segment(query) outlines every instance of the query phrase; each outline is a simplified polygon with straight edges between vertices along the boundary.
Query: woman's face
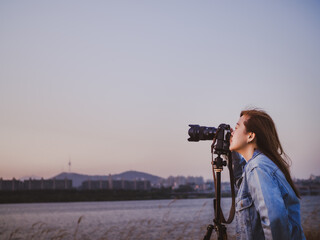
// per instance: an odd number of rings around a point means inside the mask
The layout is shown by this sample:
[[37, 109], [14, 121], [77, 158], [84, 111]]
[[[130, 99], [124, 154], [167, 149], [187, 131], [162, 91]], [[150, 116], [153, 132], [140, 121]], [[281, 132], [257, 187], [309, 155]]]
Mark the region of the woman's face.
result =
[[239, 120], [236, 125], [235, 129], [232, 131], [230, 141], [230, 145], [229, 149], [232, 151], [236, 151], [237, 152], [241, 151], [241, 149], [245, 148], [248, 144], [249, 134], [251, 133], [247, 133], [246, 128], [244, 124], [244, 120], [245, 122], [247, 118], [247, 116], [241, 116]]

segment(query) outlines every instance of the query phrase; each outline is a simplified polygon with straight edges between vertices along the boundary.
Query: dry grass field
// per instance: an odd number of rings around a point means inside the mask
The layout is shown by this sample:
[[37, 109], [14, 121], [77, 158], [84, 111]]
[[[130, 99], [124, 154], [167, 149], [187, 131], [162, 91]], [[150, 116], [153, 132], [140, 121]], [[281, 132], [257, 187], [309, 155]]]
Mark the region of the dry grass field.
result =
[[[73, 229], [55, 228], [50, 227], [47, 223], [39, 222], [34, 223], [27, 232], [17, 228], [13, 231], [2, 236], [1, 239], [16, 240], [29, 240], [45, 239], [56, 240], [114, 240], [118, 239], [129, 240], [154, 240], [164, 240], [168, 239], [173, 240], [189, 240], [202, 239], [206, 231], [207, 224], [199, 226], [198, 221], [201, 211], [198, 212], [199, 216], [195, 216], [193, 222], [172, 222], [170, 219], [170, 212], [159, 221], [147, 219], [139, 221], [130, 221], [121, 226], [91, 226], [88, 230], [82, 223], [86, 217], [81, 216], [77, 221]], [[304, 232], [308, 240], [320, 240], [320, 225], [319, 221], [320, 215], [320, 208], [316, 208], [306, 219], [303, 223]], [[235, 239], [235, 236], [228, 235], [228, 239]], [[215, 233], [213, 233], [211, 239], [216, 239]], [[317, 221], [318, 226], [314, 225]]]

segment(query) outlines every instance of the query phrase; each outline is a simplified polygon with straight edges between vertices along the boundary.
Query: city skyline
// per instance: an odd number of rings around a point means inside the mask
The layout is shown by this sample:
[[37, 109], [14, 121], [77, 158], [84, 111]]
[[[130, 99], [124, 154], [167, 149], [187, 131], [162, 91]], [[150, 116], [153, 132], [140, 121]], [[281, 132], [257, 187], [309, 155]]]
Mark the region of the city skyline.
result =
[[[13, 180], [11, 179], [23, 180], [21, 181], [32, 179], [32, 180], [49, 179], [53, 179], [57, 176], [63, 174], [70, 174], [85, 175], [89, 177], [94, 177], [98, 176], [101, 177], [105, 177], [107, 178], [111, 176], [113, 177], [119, 175], [130, 172], [134, 172], [146, 174], [150, 175], [164, 179], [168, 179], [174, 177], [174, 178], [178, 177], [189, 178], [203, 178], [204, 181], [214, 181], [213, 176], [210, 178], [205, 178], [204, 176], [200, 175], [193, 175], [173, 174], [165, 177], [147, 172], [139, 171], [140, 170], [131, 169], [133, 170], [128, 170], [121, 172], [117, 173], [93, 174], [95, 173], [89, 174], [78, 172], [68, 171], [64, 171], [57, 173], [50, 177], [46, 177], [34, 175], [25, 175], [19, 178], [13, 176], [12, 178], [4, 178], [0, 175], [0, 179], [5, 180]], [[320, 175], [318, 176], [314, 174], [311, 173], [310, 175], [304, 178], [297, 178], [293, 177], [294, 180], [305, 180], [309, 179], [313, 177], [320, 177]], [[229, 174], [229, 170], [225, 166], [222, 173], [227, 172], [227, 174]], [[224, 177], [225, 182], [229, 182], [229, 176], [228, 178]]]
[[[160, 176], [181, 175], [202, 176], [206, 179], [212, 178], [211, 168], [210, 141], [191, 143], [187, 141], [189, 124], [216, 127], [221, 123], [227, 123], [234, 127], [242, 110], [249, 107], [257, 107], [266, 110], [274, 120], [284, 150], [292, 160], [291, 174], [293, 178], [304, 179], [312, 174], [320, 175], [319, 159], [320, 127], [320, 67], [320, 3], [316, 1], [303, 2], [294, 0], [278, 2], [243, 2], [181, 1], [97, 1], [91, 2], [79, 1], [29, 2], [1, 1], [0, 6], [0, 108], [0, 176], [7, 178], [35, 175], [47, 178], [68, 169], [68, 161], [72, 161], [72, 171], [87, 174], [117, 173], [129, 170], [141, 171]], [[223, 173], [223, 181], [228, 179], [227, 173]]]

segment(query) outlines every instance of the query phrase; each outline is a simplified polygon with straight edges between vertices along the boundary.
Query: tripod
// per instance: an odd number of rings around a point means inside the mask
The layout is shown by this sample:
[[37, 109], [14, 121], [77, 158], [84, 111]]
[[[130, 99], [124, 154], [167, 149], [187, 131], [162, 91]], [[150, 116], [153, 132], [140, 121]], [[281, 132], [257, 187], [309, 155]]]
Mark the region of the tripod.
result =
[[[215, 230], [217, 234], [217, 240], [227, 240], [227, 234], [226, 227], [221, 223], [227, 223], [227, 224], [231, 223], [234, 217], [235, 211], [235, 198], [234, 183], [234, 179], [232, 165], [232, 156], [230, 151], [225, 148], [219, 148], [219, 146], [224, 146], [219, 143], [219, 135], [217, 132], [217, 138], [215, 138], [211, 147], [212, 159], [211, 163], [212, 165], [212, 169], [215, 187], [215, 197], [213, 201], [215, 217], [213, 221], [214, 225], [210, 224], [208, 225], [206, 234], [202, 240], [210, 240], [211, 235], [213, 230]], [[225, 219], [223, 213], [221, 209], [221, 173], [223, 170], [223, 166], [227, 166], [227, 161], [223, 160], [221, 156], [223, 154], [227, 155], [228, 159], [228, 167], [229, 171], [231, 188], [232, 200], [232, 206], [230, 210], [229, 217], [227, 221]], [[213, 154], [217, 154], [217, 158], [213, 159]], [[218, 143], [215, 145], [217, 139]], [[213, 148], [215, 150], [213, 153]]]
[[[222, 223], [228, 224], [232, 222], [234, 217], [235, 211], [235, 199], [234, 180], [232, 162], [232, 155], [229, 149], [230, 145], [231, 130], [230, 125], [224, 124], [220, 124], [218, 128], [211, 127], [207, 127], [196, 125], [189, 125], [190, 127], [188, 133], [190, 137], [188, 141], [196, 142], [202, 140], [213, 140], [213, 144], [211, 146], [212, 159], [211, 163], [215, 187], [215, 198], [213, 202], [214, 207], [215, 217], [213, 221], [215, 225], [208, 225], [206, 235], [204, 236], [204, 240], [210, 240], [213, 229], [217, 232], [218, 240], [223, 240], [227, 239], [227, 235], [226, 228]], [[232, 206], [229, 215], [228, 220], [225, 220], [223, 213], [221, 209], [221, 173], [223, 169], [223, 166], [228, 166], [229, 172], [231, 189], [232, 199]], [[221, 155], [224, 155], [228, 157], [228, 162], [222, 159]], [[212, 154], [217, 154], [218, 156], [214, 159]]]

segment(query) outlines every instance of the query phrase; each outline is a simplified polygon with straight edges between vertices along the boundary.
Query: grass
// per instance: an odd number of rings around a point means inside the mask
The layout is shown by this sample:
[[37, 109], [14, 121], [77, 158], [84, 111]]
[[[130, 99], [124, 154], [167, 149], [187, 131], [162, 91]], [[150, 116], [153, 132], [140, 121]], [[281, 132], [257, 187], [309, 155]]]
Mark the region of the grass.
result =
[[[80, 216], [75, 223], [73, 228], [58, 228], [52, 227], [46, 223], [42, 222], [37, 222], [31, 225], [28, 231], [17, 228], [10, 232], [4, 230], [0, 231], [0, 238], [10, 240], [39, 240], [45, 239], [56, 240], [117, 240], [115, 239], [133, 240], [137, 239], [142, 240], [162, 240], [166, 239], [175, 240], [187, 240], [202, 239], [206, 231], [207, 224], [201, 223], [201, 215], [205, 209], [206, 202], [201, 208], [201, 209], [194, 214], [193, 221], [189, 222], [179, 221], [173, 221], [171, 215], [171, 209], [168, 210], [161, 219], [157, 220], [151, 219], [145, 219], [137, 221], [129, 221], [121, 225], [104, 226], [104, 225], [89, 227], [88, 223], [82, 223], [86, 220], [85, 216]], [[320, 207], [318, 207], [312, 211], [303, 223], [302, 222], [305, 235], [308, 240], [316, 240], [320, 239]], [[228, 239], [235, 239], [235, 236], [228, 234]], [[217, 239], [215, 233], [213, 232], [211, 239]], [[175, 200], [174, 200], [167, 205], [169, 206], [173, 204]]]
[[320, 238], [320, 215], [320, 206], [318, 206], [312, 211], [303, 223], [302, 223], [305, 235], [307, 240], [319, 240]]
[[[135, 239], [140, 239], [138, 240], [146, 239], [165, 240], [163, 239], [185, 240], [189, 239], [191, 240], [198, 239], [202, 239], [206, 231], [206, 226], [200, 226], [201, 234], [194, 234], [187, 230], [190, 226], [189, 222], [184, 224], [181, 233], [177, 232], [177, 224], [172, 224], [168, 230], [164, 231], [154, 232], [150, 232], [146, 229], [141, 229], [136, 226], [132, 225], [126, 226], [123, 228], [118, 226], [118, 227], [113, 226], [103, 231], [96, 229], [87, 233], [78, 233], [80, 223], [76, 225], [74, 232], [70, 232], [69, 230], [65, 229], [59, 229], [51, 228], [45, 224], [39, 224], [35, 227], [32, 227], [33, 231], [27, 234], [23, 232], [18, 228], [10, 233], [9, 237], [3, 239], [14, 240], [42, 239], [61, 240], [69, 239], [78, 240], [85, 240], [94, 239], [103, 240], [128, 239], [126, 240]], [[306, 239], [311, 240], [316, 240], [320, 239], [320, 233], [319, 229], [312, 229], [306, 228], [305, 233]], [[141, 222], [135, 223], [140, 226], [142, 225], [147, 228], [153, 224], [153, 221], [143, 220]], [[228, 235], [228, 239], [235, 239], [235, 236]], [[213, 233], [211, 239], [216, 239], [215, 233]], [[96, 231], [100, 232], [99, 236], [97, 236]], [[184, 231], [189, 232], [186, 235]]]

